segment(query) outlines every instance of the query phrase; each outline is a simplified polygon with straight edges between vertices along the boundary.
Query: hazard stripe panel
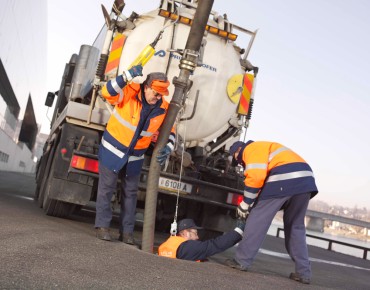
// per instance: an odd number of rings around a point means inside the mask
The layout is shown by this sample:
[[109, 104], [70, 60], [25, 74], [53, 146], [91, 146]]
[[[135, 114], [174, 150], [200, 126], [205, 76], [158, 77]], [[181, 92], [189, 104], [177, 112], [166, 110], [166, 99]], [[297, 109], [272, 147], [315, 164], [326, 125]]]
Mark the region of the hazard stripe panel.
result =
[[112, 43], [107, 65], [105, 72], [109, 79], [110, 78], [117, 76], [118, 68], [124, 44], [127, 37], [124, 35], [120, 33], [116, 33], [115, 35]]
[[244, 75], [243, 84], [243, 88], [239, 104], [238, 113], [242, 115], [247, 115], [249, 110], [251, 94], [252, 94], [253, 83], [254, 79], [254, 75], [252, 74], [248, 74], [248, 73]]

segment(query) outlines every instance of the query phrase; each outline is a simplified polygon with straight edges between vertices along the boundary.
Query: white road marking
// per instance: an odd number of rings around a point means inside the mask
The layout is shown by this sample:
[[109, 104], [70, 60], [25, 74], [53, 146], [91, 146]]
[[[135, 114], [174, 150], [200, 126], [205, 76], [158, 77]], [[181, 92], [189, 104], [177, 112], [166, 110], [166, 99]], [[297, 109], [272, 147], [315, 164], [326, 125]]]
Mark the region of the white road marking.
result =
[[32, 201], [36, 200], [32, 197], [24, 196], [23, 195], [11, 194], [5, 193], [6, 195], [19, 198], [28, 200]]
[[[357, 269], [370, 271], [370, 269], [356, 266], [348, 264], [331, 261], [314, 258], [310, 258], [310, 261], [328, 264], [345, 267]], [[279, 257], [287, 259], [290, 259], [290, 257], [288, 254], [275, 252], [273, 251], [262, 249], [260, 249], [259, 252], [265, 254], [272, 256]]]

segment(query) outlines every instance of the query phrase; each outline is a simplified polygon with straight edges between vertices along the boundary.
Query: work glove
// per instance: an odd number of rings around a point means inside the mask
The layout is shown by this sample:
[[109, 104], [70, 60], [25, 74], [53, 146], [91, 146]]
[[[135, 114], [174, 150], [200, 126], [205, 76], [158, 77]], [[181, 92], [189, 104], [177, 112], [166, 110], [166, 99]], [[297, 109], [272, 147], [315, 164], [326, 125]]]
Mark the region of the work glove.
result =
[[160, 150], [159, 151], [157, 155], [157, 160], [158, 162], [161, 166], [164, 165], [165, 162], [172, 151], [170, 147], [167, 144], [165, 147]]
[[249, 213], [249, 211], [250, 205], [249, 205], [243, 201], [242, 201], [239, 205], [237, 209], [237, 217], [239, 217], [245, 219], [248, 217]]
[[131, 67], [129, 70], [123, 72], [123, 75], [126, 82], [128, 82], [132, 80], [134, 78], [138, 76], [142, 76], [143, 75], [142, 73], [143, 67], [140, 65], [139, 65]]

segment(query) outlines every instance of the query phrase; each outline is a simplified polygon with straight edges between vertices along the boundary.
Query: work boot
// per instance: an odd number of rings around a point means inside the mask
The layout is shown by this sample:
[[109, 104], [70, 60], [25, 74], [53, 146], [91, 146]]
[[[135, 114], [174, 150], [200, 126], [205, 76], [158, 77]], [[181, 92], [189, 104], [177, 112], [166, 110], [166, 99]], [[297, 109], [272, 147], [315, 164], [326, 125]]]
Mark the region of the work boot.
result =
[[98, 227], [97, 229], [96, 227], [96, 237], [99, 239], [107, 241], [111, 241], [111, 237], [109, 232], [109, 228]]
[[289, 277], [291, 279], [295, 281], [297, 281], [304, 284], [310, 284], [310, 278], [302, 277], [297, 273], [291, 273]]
[[135, 245], [135, 241], [133, 235], [133, 233], [124, 233], [120, 232], [118, 240], [130, 245]]
[[248, 271], [248, 268], [240, 264], [234, 259], [227, 259], [225, 263], [228, 266], [235, 269], [242, 271]]

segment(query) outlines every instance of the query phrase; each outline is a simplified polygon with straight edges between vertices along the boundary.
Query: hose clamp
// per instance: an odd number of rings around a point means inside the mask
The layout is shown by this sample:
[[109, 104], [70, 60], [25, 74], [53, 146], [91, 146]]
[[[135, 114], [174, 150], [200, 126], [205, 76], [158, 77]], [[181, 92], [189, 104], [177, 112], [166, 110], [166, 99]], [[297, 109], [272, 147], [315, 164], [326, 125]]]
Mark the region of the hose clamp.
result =
[[193, 72], [197, 66], [198, 61], [199, 57], [199, 52], [187, 49], [186, 48], [183, 52], [183, 55], [181, 60], [180, 61], [180, 66], [179, 64], [180, 69], [185, 69], [190, 71]]

